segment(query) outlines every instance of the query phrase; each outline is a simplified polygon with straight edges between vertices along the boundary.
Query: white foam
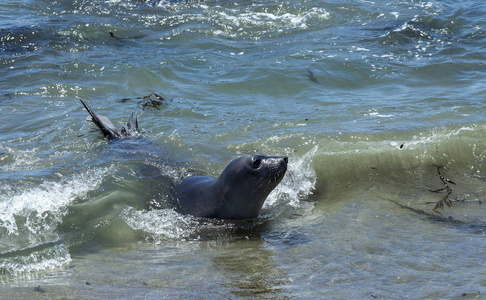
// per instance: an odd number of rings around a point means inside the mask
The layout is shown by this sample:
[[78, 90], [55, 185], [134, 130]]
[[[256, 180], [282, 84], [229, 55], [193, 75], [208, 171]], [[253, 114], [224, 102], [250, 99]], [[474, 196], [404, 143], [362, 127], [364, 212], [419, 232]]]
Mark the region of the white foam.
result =
[[25, 228], [34, 236], [39, 234], [39, 231], [53, 231], [61, 221], [65, 213], [65, 207], [77, 197], [82, 197], [89, 191], [98, 187], [106, 173], [110, 172], [110, 168], [95, 170], [87, 170], [73, 176], [68, 180], [60, 182], [45, 182], [36, 187], [26, 190], [19, 194], [8, 194], [0, 195], [0, 228], [6, 230], [8, 235], [20, 235], [17, 217], [21, 217], [25, 218], [25, 223], [20, 226]]
[[[230, 25], [225, 28], [230, 30], [225, 33], [233, 36], [236, 32], [245, 32], [247, 28], [252, 30], [256, 27], [262, 27], [274, 31], [281, 32], [282, 29], [295, 28], [306, 28], [313, 22], [317, 20], [328, 19], [330, 15], [325, 9], [319, 8], [313, 8], [303, 13], [284, 12], [285, 8], [276, 12], [264, 12], [247, 10], [243, 11], [236, 9], [214, 9], [211, 13], [212, 19], [214, 16], [222, 22]], [[222, 30], [216, 30], [214, 33], [218, 35], [222, 34]], [[260, 32], [267, 32], [265, 29]]]
[[379, 113], [376, 109], [371, 109], [373, 110], [368, 110], [370, 111], [369, 113], [365, 113], [364, 116], [369, 116], [383, 118], [391, 118], [395, 116], [396, 115], [390, 114], [383, 114]]
[[126, 209], [122, 212], [121, 217], [131, 228], [149, 233], [156, 243], [159, 243], [165, 240], [180, 240], [188, 237], [192, 233], [195, 226], [193, 223], [194, 219], [192, 216], [186, 215], [182, 215], [171, 209], [165, 209], [145, 211], [141, 211], [130, 207]]
[[34, 148], [24, 150], [20, 149], [13, 149], [9, 147], [5, 147], [6, 152], [12, 155], [13, 161], [7, 164], [2, 167], [3, 170], [13, 170], [21, 168], [25, 168], [34, 165], [40, 161], [40, 159], [38, 155], [39, 149], [38, 147], [32, 147]]

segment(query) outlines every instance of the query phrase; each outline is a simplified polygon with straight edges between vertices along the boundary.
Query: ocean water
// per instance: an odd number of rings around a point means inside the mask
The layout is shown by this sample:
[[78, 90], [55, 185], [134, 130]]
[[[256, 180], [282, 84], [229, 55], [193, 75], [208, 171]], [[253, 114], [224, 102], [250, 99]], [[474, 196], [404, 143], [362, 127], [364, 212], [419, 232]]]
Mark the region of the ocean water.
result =
[[[61, 1], [3, 1], [0, 5], [0, 264], [0, 292], [7, 299], [40, 298], [91, 299], [112, 298], [149, 299], [171, 298], [358, 299], [397, 299], [482, 298], [486, 292], [486, 100], [486, 20], [486, 4], [480, 1], [367, 1], [363, 0], [249, 1]], [[185, 172], [217, 176], [231, 160], [247, 152], [289, 156], [289, 169], [282, 183], [270, 194], [258, 219], [238, 222], [198, 219], [176, 213], [170, 206], [159, 205], [169, 196], [170, 182]], [[78, 99], [84, 99], [95, 111], [108, 117], [121, 129], [131, 112], [137, 113], [144, 138], [114, 143], [101, 138]]]

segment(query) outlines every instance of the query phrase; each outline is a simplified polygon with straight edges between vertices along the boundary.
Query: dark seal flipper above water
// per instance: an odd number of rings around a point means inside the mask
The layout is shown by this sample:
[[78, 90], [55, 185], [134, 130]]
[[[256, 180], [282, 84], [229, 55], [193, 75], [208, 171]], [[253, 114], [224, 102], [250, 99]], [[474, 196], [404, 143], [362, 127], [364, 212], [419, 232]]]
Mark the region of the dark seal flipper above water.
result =
[[91, 119], [97, 126], [100, 129], [104, 136], [110, 139], [116, 139], [122, 137], [128, 137], [135, 136], [139, 134], [138, 127], [138, 121], [136, 115], [132, 113], [127, 123], [127, 127], [121, 127], [121, 135], [117, 132], [113, 124], [107, 117], [94, 113], [90, 107], [81, 99], [79, 99], [83, 105], [90, 115], [92, 119]]
[[132, 113], [129, 118], [127, 123], [127, 127], [122, 127], [121, 130], [121, 135], [123, 136], [130, 137], [134, 137], [139, 135], [138, 124], [138, 120], [136, 115], [134, 114], [136, 113]]

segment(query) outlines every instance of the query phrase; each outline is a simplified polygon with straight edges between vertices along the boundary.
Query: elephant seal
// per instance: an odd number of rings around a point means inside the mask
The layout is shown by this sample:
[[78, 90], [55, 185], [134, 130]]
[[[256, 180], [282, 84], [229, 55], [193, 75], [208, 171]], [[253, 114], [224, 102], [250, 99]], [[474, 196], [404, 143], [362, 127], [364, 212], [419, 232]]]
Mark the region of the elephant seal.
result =
[[[227, 219], [248, 219], [257, 217], [266, 199], [270, 193], [282, 180], [287, 170], [288, 158], [284, 156], [267, 156], [260, 154], [246, 155], [233, 160], [223, 171], [218, 178], [203, 176], [193, 176], [183, 179], [179, 184], [175, 185], [175, 210], [183, 214], [190, 214], [196, 217]], [[138, 122], [136, 116], [132, 113], [126, 127], [122, 127], [121, 134], [116, 131], [111, 121], [106, 117], [94, 113], [84, 101], [79, 99], [91, 116], [90, 121], [93, 121], [107, 138], [112, 140], [121, 138], [138, 136]]]
[[199, 217], [230, 219], [247, 219], [257, 217], [267, 197], [283, 178], [287, 169], [288, 158], [284, 156], [267, 156], [258, 154], [256, 155], [245, 155], [234, 160], [228, 165], [217, 179], [205, 176], [195, 176], [184, 179], [175, 188], [178, 204], [176, 210], [184, 214], [189, 214]]

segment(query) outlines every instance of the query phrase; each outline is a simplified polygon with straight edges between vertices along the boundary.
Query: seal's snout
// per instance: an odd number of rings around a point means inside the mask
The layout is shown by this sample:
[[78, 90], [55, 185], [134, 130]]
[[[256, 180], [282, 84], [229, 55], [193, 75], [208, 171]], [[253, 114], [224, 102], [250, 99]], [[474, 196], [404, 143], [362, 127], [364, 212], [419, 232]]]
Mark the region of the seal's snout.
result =
[[271, 157], [267, 157], [266, 160], [267, 164], [273, 166], [273, 168], [286, 168], [288, 163], [288, 157], [286, 156], [269, 156]]
[[276, 157], [278, 158], [277, 163], [280, 169], [281, 168], [286, 168], [288, 164], [288, 157], [286, 156], [282, 156], [280, 157]]

